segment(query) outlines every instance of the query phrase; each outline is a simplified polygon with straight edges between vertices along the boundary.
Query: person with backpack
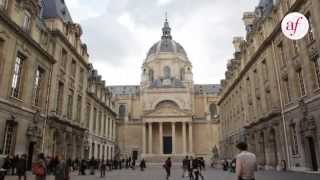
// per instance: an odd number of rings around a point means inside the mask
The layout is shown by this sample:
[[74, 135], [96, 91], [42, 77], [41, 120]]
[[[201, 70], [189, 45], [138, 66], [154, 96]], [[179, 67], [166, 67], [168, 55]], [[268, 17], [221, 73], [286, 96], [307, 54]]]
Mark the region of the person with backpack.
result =
[[37, 158], [37, 160], [33, 163], [32, 168], [32, 170], [36, 177], [36, 180], [46, 180], [46, 173], [47, 167], [44, 155], [43, 153], [40, 153]]

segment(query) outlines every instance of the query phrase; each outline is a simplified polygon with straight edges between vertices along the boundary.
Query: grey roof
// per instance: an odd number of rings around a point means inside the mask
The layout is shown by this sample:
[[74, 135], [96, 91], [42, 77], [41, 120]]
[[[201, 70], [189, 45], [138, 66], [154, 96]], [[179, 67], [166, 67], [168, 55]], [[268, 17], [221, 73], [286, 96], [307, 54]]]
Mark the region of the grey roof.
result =
[[161, 53], [177, 53], [185, 56], [186, 58], [187, 56], [187, 55], [184, 49], [180, 44], [173, 40], [172, 41], [171, 29], [169, 26], [168, 20], [166, 18], [162, 30], [163, 34], [162, 35], [161, 40], [155, 43], [149, 50], [147, 56], [147, 58], [152, 55], [155, 55]]
[[46, 19], [53, 18], [60, 18], [65, 22], [73, 22], [71, 16], [67, 7], [64, 1], [65, 0], [42, 0], [42, 18]]
[[134, 85], [129, 86], [131, 85], [127, 86], [108, 86], [108, 87], [112, 93], [113, 95], [118, 96], [134, 95], [138, 95], [140, 91], [140, 86]]
[[147, 56], [148, 57], [152, 55], [155, 55], [161, 53], [178, 53], [184, 55], [186, 58], [187, 56], [186, 51], [184, 49], [180, 44], [173, 40], [167, 39], [163, 39], [154, 44], [149, 50]]
[[273, 0], [260, 0], [260, 1], [257, 8], [261, 8], [262, 12], [261, 16], [262, 15], [263, 16], [267, 16], [271, 14], [272, 12], [273, 6], [273, 2], [274, 4]]
[[221, 86], [218, 84], [195, 84], [194, 86], [194, 90], [196, 94], [218, 94], [220, 92]]

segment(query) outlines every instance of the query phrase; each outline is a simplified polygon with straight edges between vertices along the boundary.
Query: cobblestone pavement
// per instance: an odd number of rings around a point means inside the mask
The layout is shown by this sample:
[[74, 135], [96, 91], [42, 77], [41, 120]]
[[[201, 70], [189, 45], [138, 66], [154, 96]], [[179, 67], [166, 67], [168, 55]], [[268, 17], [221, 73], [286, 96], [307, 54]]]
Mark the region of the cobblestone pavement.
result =
[[[106, 177], [102, 178], [99, 177], [98, 174], [94, 176], [79, 176], [75, 174], [71, 176], [71, 180], [165, 180], [165, 173], [163, 169], [159, 167], [151, 167], [142, 172], [138, 169], [134, 170], [116, 170], [109, 172], [107, 172]], [[265, 171], [261, 171], [257, 173], [256, 178], [258, 180], [320, 180], [320, 174], [310, 174], [290, 172], [283, 172]], [[236, 180], [234, 173], [225, 172], [221, 170], [207, 169], [203, 173], [205, 180]], [[172, 176], [169, 180], [183, 180], [182, 176], [182, 170], [179, 168], [172, 168]], [[5, 180], [17, 180], [17, 177], [6, 177]], [[52, 176], [46, 179], [49, 180], [55, 180]], [[28, 177], [28, 180], [32, 180], [33, 178]], [[185, 180], [189, 180], [186, 177]]]

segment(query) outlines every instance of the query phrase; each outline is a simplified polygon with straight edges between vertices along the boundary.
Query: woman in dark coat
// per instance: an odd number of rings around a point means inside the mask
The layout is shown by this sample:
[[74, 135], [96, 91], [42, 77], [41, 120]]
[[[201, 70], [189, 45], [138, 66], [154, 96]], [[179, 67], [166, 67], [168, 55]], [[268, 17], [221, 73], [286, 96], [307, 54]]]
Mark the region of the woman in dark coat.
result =
[[169, 180], [169, 178], [171, 175], [171, 170], [172, 164], [171, 159], [169, 156], [167, 160], [166, 160], [164, 165], [163, 166], [166, 172], [166, 179]]
[[21, 180], [21, 178], [22, 176], [24, 180], [26, 180], [27, 163], [27, 160], [26, 155], [22, 155], [17, 161], [16, 164], [18, 179]]
[[69, 171], [66, 163], [62, 156], [58, 158], [57, 164], [55, 170], [55, 180], [65, 180], [69, 179]]

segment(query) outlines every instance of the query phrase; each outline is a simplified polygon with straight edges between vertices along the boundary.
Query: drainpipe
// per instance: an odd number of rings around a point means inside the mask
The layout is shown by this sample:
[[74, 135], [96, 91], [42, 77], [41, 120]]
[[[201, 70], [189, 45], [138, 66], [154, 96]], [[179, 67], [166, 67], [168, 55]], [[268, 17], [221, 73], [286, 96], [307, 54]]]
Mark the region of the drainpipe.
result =
[[45, 119], [44, 121], [42, 135], [42, 139], [41, 152], [44, 153], [44, 149], [46, 134], [46, 130], [47, 124], [49, 113], [49, 106], [51, 91], [52, 78], [53, 70], [54, 63], [53, 62], [50, 66], [49, 79], [48, 83], [47, 92], [45, 107]]
[[281, 86], [279, 72], [278, 67], [279, 67], [276, 60], [275, 50], [274, 41], [272, 41], [272, 47], [273, 57], [273, 61], [272, 61], [275, 68], [276, 79], [277, 81], [278, 86], [279, 100], [280, 98], [281, 113], [283, 128], [285, 144], [286, 148], [285, 147], [287, 157], [287, 161], [288, 167], [289, 169], [291, 166], [291, 161], [289, 152], [289, 148], [287, 132], [285, 116], [284, 110], [284, 106], [283, 99], [281, 91]]

